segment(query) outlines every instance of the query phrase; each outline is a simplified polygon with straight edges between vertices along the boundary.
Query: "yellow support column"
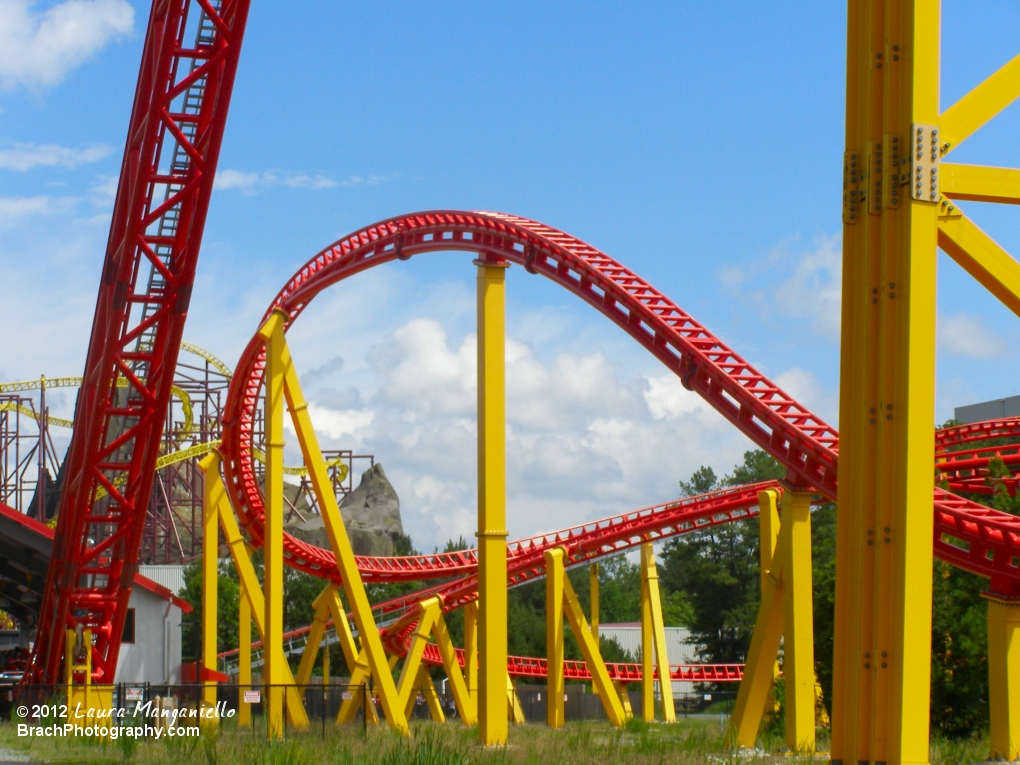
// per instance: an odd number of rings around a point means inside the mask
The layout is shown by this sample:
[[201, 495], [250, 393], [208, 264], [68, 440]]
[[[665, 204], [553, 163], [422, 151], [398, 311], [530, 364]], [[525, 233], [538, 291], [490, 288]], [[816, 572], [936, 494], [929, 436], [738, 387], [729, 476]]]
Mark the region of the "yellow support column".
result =
[[641, 689], [642, 697], [642, 719], [646, 722], [653, 722], [655, 718], [654, 673], [654, 646], [650, 596], [648, 590], [648, 583], [644, 571], [644, 547], [642, 547], [640, 592], [641, 604], [641, 651], [642, 673]]
[[[760, 569], [760, 589], [763, 600], [770, 571], [773, 567], [773, 559], [779, 535], [778, 492], [770, 489], [760, 492], [758, 496], [759, 503]], [[778, 703], [775, 692], [775, 684], [779, 677], [779, 666], [777, 660], [773, 666], [773, 679], [766, 701], [764, 710], [766, 714], [774, 714], [778, 712]]]
[[[215, 449], [199, 462], [199, 468], [203, 471], [208, 493], [205, 499], [218, 509], [220, 527], [239, 578], [250, 606], [250, 612], [266, 651], [265, 614], [265, 603], [262, 590], [236, 520], [230, 507], [219, 471], [221, 456]], [[293, 677], [283, 652], [283, 645], [277, 645], [277, 663], [282, 669], [287, 684], [286, 699], [289, 724], [294, 728], [305, 729], [309, 724], [301, 696], [293, 686]]]
[[280, 348], [280, 363], [284, 379], [284, 394], [291, 413], [291, 418], [324, 525], [358, 629], [366, 660], [375, 684], [387, 722], [392, 728], [405, 735], [409, 735], [409, 729], [371, 608], [325, 465], [296, 371], [293, 366], [283, 333], [283, 325], [287, 315], [278, 310], [265, 324], [259, 335], [272, 337], [268, 345]]
[[506, 517], [505, 396], [505, 274], [508, 263], [493, 256], [484, 255], [477, 261], [478, 383], [478, 525], [479, 563], [478, 567], [479, 607], [479, 679], [478, 702], [479, 733], [483, 746], [504, 745], [508, 735], [507, 702], [505, 679], [507, 663]]
[[202, 667], [204, 671], [200, 679], [203, 686], [202, 697], [204, 706], [215, 707], [217, 699], [217, 682], [207, 673], [216, 671], [218, 616], [218, 554], [219, 538], [218, 515], [216, 506], [211, 498], [216, 482], [212, 480], [206, 480], [203, 487], [203, 514], [202, 519], [203, 535], [201, 571], [202, 575]]
[[938, 166], [944, 146], [939, 133], [940, 3], [936, 0], [850, 0], [848, 18], [847, 110], [844, 170], [841, 380], [834, 677], [831, 757], [835, 763], [883, 762], [892, 765], [929, 762], [929, 722], [932, 540], [933, 533], [932, 494], [936, 273], [938, 210]]
[[244, 582], [240, 581], [239, 617], [239, 665], [238, 684], [239, 688], [238, 711], [238, 726], [244, 728], [251, 728], [251, 704], [244, 701], [244, 692], [251, 689], [251, 609]]
[[1005, 601], [988, 597], [988, 650], [990, 733], [991, 757], [1013, 760], [1020, 758], [1020, 604], [1016, 601]]
[[464, 646], [465, 676], [468, 692], [477, 705], [478, 651], [478, 636], [477, 627], [478, 605], [476, 600], [464, 605]]
[[783, 552], [784, 657], [783, 668], [785, 699], [786, 745], [791, 752], [813, 753], [815, 746], [815, 684], [813, 638], [813, 601], [810, 509], [812, 494], [808, 492], [786, 490], [783, 496], [781, 535], [784, 539]]
[[546, 628], [547, 646], [546, 650], [547, 666], [547, 725], [552, 728], [561, 728], [564, 724], [564, 662], [563, 593], [564, 570], [562, 565], [556, 565], [557, 559], [561, 559], [563, 554], [560, 548], [544, 552], [546, 571]]
[[282, 655], [283, 615], [283, 522], [285, 511], [283, 494], [285, 373], [289, 358], [284, 337], [283, 321], [276, 313], [260, 331], [266, 350], [264, 418], [266, 433], [266, 454], [264, 492], [265, 519], [264, 546], [264, 596], [265, 600], [264, 665], [264, 684], [268, 685], [266, 710], [267, 734], [270, 739], [283, 737], [284, 684], [286, 680], [278, 659]]
[[[669, 662], [666, 644], [659, 586], [653, 546], [650, 542], [641, 547], [642, 587], [642, 645], [646, 643], [646, 634], [650, 637], [649, 643], [654, 649], [658, 671], [664, 722], [675, 722], [675, 711]], [[654, 720], [654, 708], [651, 708], [651, 718], [648, 712], [644, 713], [645, 720]], [[649, 652], [647, 667], [651, 668], [651, 656]]]

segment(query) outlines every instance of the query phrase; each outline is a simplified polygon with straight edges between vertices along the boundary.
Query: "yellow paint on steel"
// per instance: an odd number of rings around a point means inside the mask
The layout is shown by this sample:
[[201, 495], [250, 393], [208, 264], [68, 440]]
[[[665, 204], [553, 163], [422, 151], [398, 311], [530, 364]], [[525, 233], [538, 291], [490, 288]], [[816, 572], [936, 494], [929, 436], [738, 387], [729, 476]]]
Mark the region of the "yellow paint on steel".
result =
[[508, 736], [507, 703], [505, 680], [507, 661], [506, 516], [505, 395], [505, 281], [506, 263], [477, 260], [478, 424], [478, 492], [479, 684], [478, 695], [479, 733], [482, 745], [504, 745]]
[[[938, 177], [924, 172], [919, 194], [911, 181], [912, 159], [935, 166], [942, 142], [957, 144], [998, 109], [989, 106], [998, 97], [980, 96], [977, 119], [950, 118], [939, 134], [939, 3], [935, 0], [853, 0], [849, 3], [846, 136], [847, 180], [874, 194], [876, 171], [897, 177], [882, 204], [859, 205], [855, 218], [844, 216], [841, 363], [839, 520], [837, 529], [834, 685], [831, 756], [843, 762], [927, 763], [929, 727], [932, 525], [931, 509], [935, 351], [935, 288], [939, 199], [930, 200], [929, 187]], [[867, 155], [869, 145], [882, 155]], [[918, 137], [924, 149], [916, 156]]]
[[[388, 724], [396, 730], [406, 735], [409, 731], [394, 681], [390, 672], [382, 642], [371, 612], [371, 608], [338, 507], [333, 489], [311, 421], [296, 372], [291, 361], [283, 330], [284, 313], [278, 310], [272, 315], [279, 323], [269, 328], [272, 347], [281, 347], [280, 387], [289, 407], [293, 424], [312, 486], [343, 583], [345, 593], [351, 606], [372, 675]], [[270, 371], [271, 366], [267, 365], [267, 390], [270, 383]], [[267, 342], [267, 359], [273, 359]], [[272, 447], [272, 439], [267, 437], [267, 445]], [[268, 461], [266, 486], [269, 487], [268, 466]]]
[[472, 601], [464, 606], [464, 648], [465, 676], [468, 692], [477, 705], [478, 653], [478, 633], [477, 628], [478, 606], [477, 601]]
[[[659, 680], [664, 722], [676, 722], [668, 654], [665, 635], [657, 570], [652, 542], [641, 546], [642, 643], [643, 647], [646, 642], [646, 635], [651, 646], [654, 650]], [[649, 705], [650, 716], [642, 710], [646, 720], [654, 719], [654, 695], [652, 694], [653, 705]], [[651, 671], [646, 675], [648, 689], [653, 689]], [[651, 651], [649, 651], [647, 665], [651, 670]]]
[[233, 374], [232, 370], [216, 356], [207, 350], [191, 343], [182, 341], [180, 345], [180, 349], [199, 356], [207, 361], [225, 377], [230, 380]]
[[938, 242], [940, 247], [974, 278], [1016, 315], [1020, 316], [1020, 266], [1015, 259], [972, 221], [957, 210], [949, 211], [949, 202], [945, 199], [940, 207], [944, 213], [938, 221]]
[[[12, 402], [2, 402], [0, 405], [0, 411], [15, 411], [37, 422], [41, 419], [39, 414], [28, 407]], [[53, 416], [47, 416], [47, 423], [59, 427], [70, 428], [74, 426], [72, 421]]]
[[427, 667], [423, 666], [419, 668], [419, 680], [418, 684], [424, 697], [429, 710], [431, 719], [435, 722], [442, 723], [446, 721], [446, 717], [442, 707], [441, 699], [438, 694]]
[[478, 718], [478, 709], [475, 699], [471, 698], [458, 661], [455, 648], [440, 608], [438, 604], [434, 606], [437, 612], [433, 628], [433, 636], [438, 647], [454, 698], [455, 706], [464, 724], [468, 726], [477, 724]]
[[[773, 567], [773, 558], [778, 540], [779, 531], [778, 492], [771, 489], [758, 493], [759, 505], [760, 571], [760, 590], [763, 597], [766, 588], [769, 572]], [[776, 714], [779, 710], [779, 706], [775, 691], [775, 684], [779, 677], [779, 666], [777, 660], [773, 665], [773, 679], [766, 701], [764, 710], [765, 714]]]
[[[945, 154], [952, 150], [1017, 99], [1020, 95], [1020, 55], [1018, 55], [977, 86], [944, 112], [941, 117], [942, 139], [946, 145]], [[921, 33], [930, 33], [934, 30], [922, 28]]]
[[941, 191], [948, 199], [1010, 204], [1020, 204], [1020, 170], [1012, 168], [989, 167], [943, 162], [940, 167]]
[[786, 743], [790, 752], [813, 753], [815, 748], [815, 682], [813, 636], [812, 556], [810, 510], [812, 494], [808, 492], [786, 490], [783, 495], [780, 535], [785, 541], [783, 547], [782, 576], [784, 626], [784, 655], [783, 668], [785, 699]]
[[526, 721], [524, 714], [522, 705], [513, 682], [508, 672], [506, 676], [507, 684], [507, 693], [509, 710], [507, 719], [515, 724], [524, 724]]
[[783, 633], [783, 613], [781, 572], [781, 562], [784, 558], [786, 541], [781, 536], [774, 551], [773, 566], [763, 580], [762, 595], [750, 646], [746, 656], [743, 678], [740, 684], [730, 723], [729, 735], [738, 747], [750, 749], [755, 747], [765, 703], [774, 679], [773, 673]]
[[[247, 548], [229, 503], [220, 472], [221, 456], [218, 451], [213, 451], [208, 458], [198, 464], [203, 471], [205, 483], [211, 487], [207, 499], [217, 509], [221, 530], [244, 593], [248, 600], [251, 615], [264, 648], [264, 654], [271, 650], [266, 641], [265, 608], [265, 599]], [[285, 679], [288, 723], [293, 728], [306, 729], [309, 723], [301, 695], [294, 686], [293, 676], [284, 656], [281, 644], [274, 649], [278, 652], [278, 664], [282, 666]]]
[[598, 563], [591, 563], [589, 571], [590, 605], [591, 619], [591, 631], [595, 640], [598, 641], [599, 625], [599, 582]]
[[[561, 578], [562, 582], [563, 610], [595, 685], [610, 723], [620, 728], [626, 720], [626, 714], [601, 655], [597, 640], [592, 634], [576, 593], [568, 577], [564, 574]], [[559, 548], [561, 554], [553, 559], [552, 564], [563, 568], [566, 550]], [[672, 700], [672, 688], [667, 667], [665, 676], [671, 702]]]
[[547, 725], [551, 728], [562, 728], [564, 724], [564, 637], [563, 614], [563, 589], [564, 569], [562, 563], [563, 553], [561, 547], [544, 552], [546, 571], [546, 646], [547, 674], [546, 693]]
[[411, 644], [405, 657], [400, 677], [397, 684], [399, 701], [405, 710], [405, 717], [409, 714], [408, 705], [413, 703], [413, 697], [423, 654], [437, 617], [440, 611], [438, 598], [434, 597], [418, 603], [418, 622], [411, 637]]
[[285, 510], [283, 475], [285, 384], [286, 370], [290, 363], [290, 355], [284, 336], [285, 313], [275, 311], [258, 332], [266, 347], [265, 392], [264, 412], [266, 435], [266, 456], [264, 502], [264, 568], [266, 647], [263, 681], [267, 687], [266, 712], [267, 735], [270, 740], [282, 738], [284, 733], [283, 714], [283, 688], [285, 675], [278, 659], [282, 654], [284, 586], [283, 525]]
[[628, 684], [624, 681], [614, 681], [614, 687], [621, 701], [626, 719], [630, 719], [633, 718], [633, 711], [628, 690]]
[[1020, 759], [1020, 603], [1012, 601], [1008, 602], [989, 597], [987, 617], [988, 636], [989, 700], [991, 758], [1009, 760]]
[[297, 672], [295, 676], [295, 684], [299, 686], [306, 686], [309, 682], [330, 615], [327, 599], [329, 596], [332, 585], [327, 585], [326, 589], [319, 595], [313, 603], [313, 620], [308, 633]]
[[[218, 590], [218, 553], [219, 543], [218, 508], [215, 495], [216, 491], [216, 481], [205, 480], [203, 494], [202, 527], [203, 536], [201, 560], [202, 603], [202, 666], [205, 671], [217, 672]], [[199, 679], [203, 686], [202, 696], [204, 705], [215, 706], [217, 699], [217, 682], [207, 676]], [[215, 456], [207, 455], [200, 463], [199, 467], [207, 474], [214, 465], [219, 466]]]
[[244, 728], [251, 728], [251, 703], [244, 701], [244, 692], [251, 689], [252, 676], [251, 655], [251, 608], [243, 579], [241, 580], [239, 590], [239, 624], [238, 641], [239, 653], [238, 666], [239, 670], [238, 677], [239, 694], [238, 705], [238, 726]]

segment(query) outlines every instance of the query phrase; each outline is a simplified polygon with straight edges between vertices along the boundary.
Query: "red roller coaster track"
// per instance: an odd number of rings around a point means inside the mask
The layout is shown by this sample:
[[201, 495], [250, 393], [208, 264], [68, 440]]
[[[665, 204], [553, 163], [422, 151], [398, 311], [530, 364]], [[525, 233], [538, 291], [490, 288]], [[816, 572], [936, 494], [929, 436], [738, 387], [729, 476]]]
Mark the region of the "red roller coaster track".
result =
[[[64, 628], [79, 622], [98, 635], [93, 659], [97, 680], [112, 680], [164, 418], [249, 5], [245, 0], [171, 0], [154, 4], [145, 45], [67, 470], [67, 479], [30, 678], [38, 682], [58, 681]], [[322, 251], [302, 268], [272, 303], [289, 314], [288, 326], [319, 291], [358, 272], [389, 261], [436, 250], [490, 252], [555, 281], [611, 318], [755, 443], [785, 466], [789, 484], [815, 489], [831, 501], [836, 498], [838, 433], [758, 372], [656, 289], [613, 259], [577, 239], [540, 223], [507, 215], [447, 211], [400, 216], [363, 229]], [[1020, 520], [935, 488], [935, 555], [991, 580], [991, 590], [1008, 597], [1020, 596]], [[251, 341], [232, 381], [224, 422], [225, 475], [232, 502], [254, 543], [262, 543], [263, 508], [251, 454], [255, 411], [264, 368], [261, 344]], [[992, 455], [1016, 465], [1015, 451], [965, 447], [980, 440], [1020, 432], [1016, 420], [940, 434], [940, 472], [951, 488], [979, 491]], [[440, 588], [450, 609], [473, 598], [472, 553], [397, 559], [359, 559], [367, 579], [390, 581], [467, 575]], [[659, 512], [628, 514], [615, 523], [566, 532], [573, 562], [679, 529], [685, 504], [664, 507], [679, 514], [656, 530]], [[285, 545], [288, 564], [326, 579], [336, 575], [333, 555], [288, 536]], [[538, 550], [555, 542], [528, 540], [511, 551], [511, 576], [525, 578], [539, 574]], [[415, 619], [409, 603], [386, 637], [398, 644]], [[198, 7], [197, 42], [190, 48], [184, 43], [190, 6]], [[542, 661], [521, 659], [537, 669]]]
[[[29, 679], [38, 683], [59, 681], [64, 629], [78, 623], [91, 628], [96, 640], [93, 658], [96, 679], [112, 683], [169, 397], [249, 6], [248, 0], [168, 0], [153, 4], [139, 74], [73, 434], [65, 469], [67, 477], [60, 505], [57, 532]], [[185, 34], [195, 34], [193, 47], [185, 43]], [[189, 9], [199, 12], [189, 28]]]

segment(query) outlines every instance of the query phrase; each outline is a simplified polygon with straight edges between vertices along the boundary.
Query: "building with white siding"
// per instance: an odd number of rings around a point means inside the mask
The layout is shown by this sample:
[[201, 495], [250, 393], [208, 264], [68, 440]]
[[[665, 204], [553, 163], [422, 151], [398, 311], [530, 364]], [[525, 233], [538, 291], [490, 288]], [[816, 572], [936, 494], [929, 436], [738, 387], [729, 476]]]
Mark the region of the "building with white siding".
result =
[[[600, 624], [598, 630], [600, 638], [613, 639], [637, 661], [641, 661], [641, 626], [639, 622], [630, 623]], [[681, 627], [665, 627], [665, 638], [669, 664], [691, 664], [696, 662], [697, 645], [691, 642], [689, 629]], [[674, 697], [695, 692], [695, 683], [675, 681], [672, 684]], [[656, 682], [656, 694], [658, 695], [658, 682]]]

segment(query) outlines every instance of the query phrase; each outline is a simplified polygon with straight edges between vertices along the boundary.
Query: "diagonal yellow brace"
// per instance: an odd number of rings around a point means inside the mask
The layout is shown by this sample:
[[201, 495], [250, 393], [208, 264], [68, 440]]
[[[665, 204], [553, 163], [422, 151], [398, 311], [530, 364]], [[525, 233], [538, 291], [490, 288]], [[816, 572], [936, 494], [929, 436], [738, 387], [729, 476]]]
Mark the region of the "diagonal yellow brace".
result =
[[[648, 622], [642, 624], [642, 634], [648, 632], [654, 649], [658, 672], [664, 722], [675, 722], [675, 712], [672, 683], [666, 643], [657, 570], [655, 562], [653, 544], [647, 543], [642, 545], [641, 554], [642, 597], [644, 601], [642, 615]], [[651, 656], [650, 651], [645, 666], [651, 669]], [[645, 720], [655, 719], [649, 716], [645, 711]], [[652, 688], [651, 676], [646, 687]], [[652, 711], [651, 705], [647, 708]], [[643, 644], [647, 641], [643, 638]]]
[[455, 705], [463, 723], [468, 726], [476, 724], [478, 719], [478, 706], [475, 699], [469, 694], [460, 665], [457, 659], [456, 652], [440, 607], [436, 606], [438, 612], [436, 616], [432, 631], [454, 696]]
[[[955, 210], [950, 214], [940, 216], [938, 227], [938, 245], [942, 249], [1016, 315], [1020, 316], [1020, 266], [1015, 259], [967, 217]], [[949, 206], [947, 202], [939, 207], [948, 212]]]
[[464, 644], [465, 678], [469, 694], [477, 702], [478, 678], [478, 601], [471, 601], [464, 606]]
[[940, 189], [945, 196], [954, 200], [966, 200], [995, 203], [1020, 204], [1020, 169], [959, 164], [944, 162], [940, 168]]
[[[779, 533], [778, 494], [777, 490], [769, 489], [759, 493], [759, 542], [760, 564], [760, 592], [764, 594], [769, 577], [769, 572], [773, 567], [773, 561]], [[779, 677], [779, 666], [777, 661], [773, 666], [773, 680], [765, 706], [765, 712], [774, 714], [779, 711], [778, 701], [775, 694], [775, 684]]]
[[445, 713], [443, 711], [441, 701], [429, 672], [428, 667], [422, 665], [419, 669], [419, 674], [418, 687], [420, 687], [426, 701], [432, 720], [441, 723], [446, 721]]
[[1020, 55], [1018, 55], [977, 86], [943, 113], [940, 120], [943, 143], [948, 143], [947, 153], [958, 146], [966, 139], [1017, 99], [1020, 95]]
[[414, 687], [418, 680], [418, 671], [421, 666], [421, 659], [436, 620], [441, 612], [439, 598], [433, 597], [418, 603], [418, 623], [411, 638], [411, 646], [406, 656], [399, 681], [397, 686], [400, 699], [405, 710], [413, 695]]
[[[564, 610], [569, 625], [580, 648], [609, 720], [615, 727], [621, 727], [626, 720], [626, 714], [618, 694], [614, 687], [605, 664], [601, 656], [598, 643], [591, 632], [576, 594], [568, 577], [563, 576], [563, 588]], [[561, 555], [553, 564], [562, 567], [566, 552], [560, 548]], [[667, 669], [666, 682], [670, 683]], [[671, 698], [671, 684], [669, 696]]]
[[[324, 524], [356, 623], [387, 721], [391, 727], [406, 735], [409, 731], [395, 683], [389, 670], [383, 645], [372, 615], [370, 605], [341, 516], [301, 389], [297, 374], [292, 363], [287, 363], [284, 375], [285, 379], [284, 390], [294, 426]], [[276, 317], [281, 321], [287, 316], [277, 310], [269, 321]]]
[[328, 585], [313, 603], [314, 614], [295, 680], [296, 685], [303, 686], [308, 684], [325, 630], [330, 617], [330, 611], [327, 599], [332, 589], [333, 585]]
[[746, 657], [744, 675], [740, 684], [730, 724], [729, 735], [733, 737], [737, 746], [750, 749], [754, 748], [763, 714], [765, 702], [773, 681], [773, 671], [778, 654], [783, 632], [782, 571], [781, 562], [784, 558], [786, 540], [781, 536], [777, 544], [773, 558], [776, 564], [765, 581], [751, 644]]
[[[343, 701], [336, 719], [337, 724], [351, 722], [363, 700], [363, 694], [352, 687], [368, 683], [370, 673], [364, 651], [360, 649], [353, 635], [336, 587], [331, 584], [320, 598], [324, 597], [336, 630], [346, 663], [351, 674], [349, 681], [351, 687], [351, 697]], [[379, 722], [374, 703], [369, 703], [366, 713], [368, 722], [375, 724]]]
[[[204, 480], [212, 486], [209, 497], [218, 509], [220, 525], [233, 562], [244, 588], [257, 631], [265, 646], [265, 604], [262, 590], [229, 502], [220, 475], [221, 454], [215, 450], [198, 463], [204, 474]], [[308, 728], [309, 722], [300, 693], [293, 687], [294, 681], [290, 668], [282, 654], [282, 645], [279, 649], [283, 663], [284, 682], [287, 686], [286, 703], [288, 719], [291, 726], [301, 729]]]
[[507, 677], [507, 693], [509, 710], [508, 719], [516, 724], [524, 724], [526, 721], [524, 714], [522, 705], [513, 682], [508, 672]]

